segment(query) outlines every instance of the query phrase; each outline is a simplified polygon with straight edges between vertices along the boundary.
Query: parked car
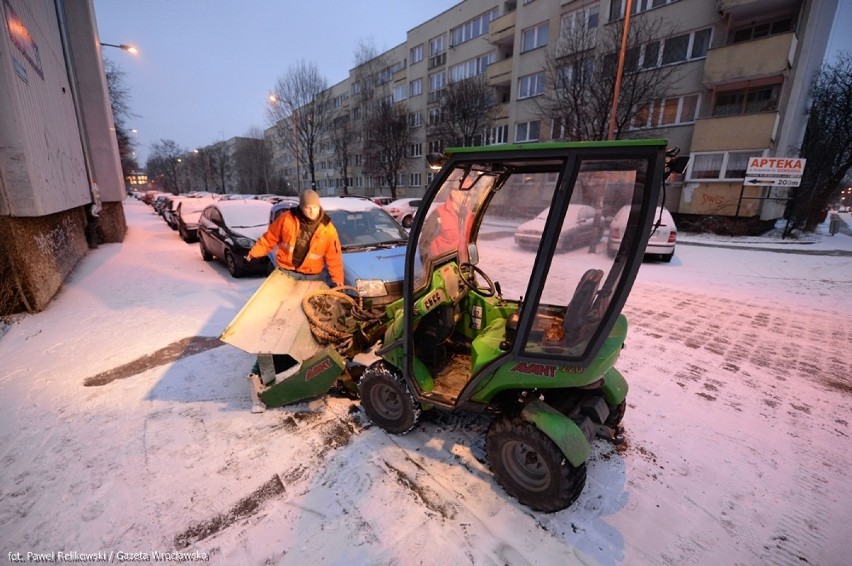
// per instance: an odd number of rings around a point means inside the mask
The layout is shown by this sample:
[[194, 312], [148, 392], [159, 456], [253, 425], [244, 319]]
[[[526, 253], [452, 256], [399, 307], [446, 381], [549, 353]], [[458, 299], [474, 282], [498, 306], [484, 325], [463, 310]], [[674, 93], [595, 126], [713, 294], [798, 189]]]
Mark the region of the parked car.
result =
[[394, 199], [391, 197], [372, 197], [372, 199], [371, 200], [380, 206], [384, 206], [388, 205], [392, 203]]
[[[595, 209], [591, 206], [571, 204], [567, 209], [565, 218], [563, 222], [557, 246], [557, 250], [567, 251], [582, 246], [587, 246], [600, 236], [598, 229], [594, 224]], [[550, 209], [546, 208], [533, 219], [518, 226], [514, 236], [515, 243], [520, 247], [534, 250], [538, 248]]]
[[203, 211], [199, 220], [197, 232], [201, 256], [206, 262], [216, 258], [225, 263], [232, 277], [240, 277], [248, 273], [266, 273], [268, 269], [268, 258], [261, 258], [248, 262], [244, 258], [255, 242], [267, 229], [271, 204], [265, 201], [249, 199], [221, 200], [207, 206]]
[[[677, 229], [673, 217], [665, 207], [657, 207], [654, 216], [651, 235], [645, 250], [645, 256], [658, 256], [663, 262], [670, 262], [674, 255], [677, 236]], [[628, 205], [621, 208], [614, 216], [611, 222], [607, 248], [610, 256], [614, 256], [619, 248], [631, 207]]]
[[414, 217], [421, 202], [421, 198], [405, 198], [398, 199], [382, 207], [405, 228], [410, 228]]
[[176, 221], [177, 229], [181, 239], [187, 243], [193, 243], [197, 241], [197, 227], [203, 210], [208, 206], [216, 202], [218, 199], [208, 197], [206, 198], [198, 198], [184, 199], [179, 202], [174, 214]]
[[[343, 255], [344, 271], [344, 285], [355, 287], [368, 306], [383, 307], [401, 297], [405, 255], [408, 236], [399, 223], [380, 207], [368, 199], [339, 197], [322, 197], [319, 202], [332, 221], [340, 238]], [[298, 206], [298, 202], [282, 202], [273, 206], [270, 212], [270, 223], [286, 210]], [[272, 263], [271, 269], [275, 269], [274, 250], [270, 255]]]

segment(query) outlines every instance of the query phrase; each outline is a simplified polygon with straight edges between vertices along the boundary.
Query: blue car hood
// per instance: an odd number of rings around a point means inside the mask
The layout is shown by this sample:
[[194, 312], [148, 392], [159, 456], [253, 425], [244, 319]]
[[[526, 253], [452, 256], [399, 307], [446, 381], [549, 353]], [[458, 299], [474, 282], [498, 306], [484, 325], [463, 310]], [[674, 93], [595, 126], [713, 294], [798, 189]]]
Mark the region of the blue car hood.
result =
[[404, 264], [407, 245], [402, 245], [394, 248], [380, 249], [365, 251], [356, 251], [348, 252], [344, 249], [343, 256], [346, 284], [353, 285], [357, 279], [380, 279], [387, 282], [402, 281], [404, 277]]

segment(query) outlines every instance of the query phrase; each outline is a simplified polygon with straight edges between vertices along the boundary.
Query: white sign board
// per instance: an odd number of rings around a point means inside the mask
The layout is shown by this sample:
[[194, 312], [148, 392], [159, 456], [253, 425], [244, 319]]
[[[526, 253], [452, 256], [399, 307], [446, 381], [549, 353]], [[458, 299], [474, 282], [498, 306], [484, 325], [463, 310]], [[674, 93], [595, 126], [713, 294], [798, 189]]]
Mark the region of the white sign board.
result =
[[743, 185], [750, 186], [771, 186], [794, 187], [800, 186], [801, 181], [801, 177], [762, 177], [746, 176]]
[[746, 174], [747, 177], [801, 177], [806, 163], [806, 159], [796, 158], [780, 158], [758, 157], [750, 157]]

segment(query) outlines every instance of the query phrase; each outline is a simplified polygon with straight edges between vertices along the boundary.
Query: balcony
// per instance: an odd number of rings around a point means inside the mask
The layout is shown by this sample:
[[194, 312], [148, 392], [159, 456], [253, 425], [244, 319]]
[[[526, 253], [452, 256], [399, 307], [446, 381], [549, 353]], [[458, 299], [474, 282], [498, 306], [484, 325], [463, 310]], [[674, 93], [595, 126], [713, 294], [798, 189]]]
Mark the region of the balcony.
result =
[[494, 45], [512, 47], [514, 43], [515, 26], [516, 18], [516, 11], [512, 11], [494, 20], [489, 23], [489, 31], [488, 42]]
[[513, 58], [507, 58], [493, 63], [487, 66], [487, 79], [490, 85], [504, 85], [511, 84], [512, 76], [512, 68]]
[[726, 46], [709, 50], [705, 61], [703, 82], [707, 87], [744, 80], [751, 80], [780, 75], [791, 67], [797, 44], [795, 33], [790, 32]]
[[695, 152], [724, 150], [728, 151], [770, 147], [776, 134], [778, 112], [764, 112], [762, 113], [703, 118], [696, 121], [693, 132], [691, 150]]
[[737, 19], [752, 19], [759, 15], [777, 11], [794, 9], [799, 3], [797, 0], [716, 0], [716, 8], [718, 12], [725, 16], [732, 16]]

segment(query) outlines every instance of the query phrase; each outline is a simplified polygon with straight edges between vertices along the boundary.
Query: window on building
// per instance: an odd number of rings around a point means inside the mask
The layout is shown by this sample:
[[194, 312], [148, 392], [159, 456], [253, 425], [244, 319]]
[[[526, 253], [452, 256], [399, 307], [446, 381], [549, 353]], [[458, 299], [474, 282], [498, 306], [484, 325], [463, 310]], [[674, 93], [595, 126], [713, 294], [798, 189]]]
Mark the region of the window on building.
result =
[[428, 111], [428, 119], [430, 125], [434, 125], [438, 124], [442, 121], [442, 117], [441, 108], [430, 108]]
[[465, 61], [456, 65], [451, 66], [448, 71], [450, 82], [458, 82], [485, 73], [488, 66], [496, 60], [496, 53], [492, 52], [485, 55]]
[[422, 95], [423, 91], [423, 83], [422, 78], [417, 78], [419, 79], [414, 80], [409, 83], [409, 93], [411, 97]]
[[399, 102], [407, 99], [408, 95], [408, 85], [405, 84], [394, 87], [393, 92], [393, 102]]
[[408, 114], [408, 124], [409, 128], [414, 128], [422, 126], [422, 112], [416, 112]]
[[430, 57], [433, 57], [442, 53], [445, 51], [445, 36], [441, 35], [430, 40], [429, 44], [430, 48]]
[[485, 138], [485, 145], [496, 145], [509, 143], [508, 134], [508, 125], [504, 125], [491, 128], [487, 130]]
[[422, 173], [413, 173], [410, 175], [409, 186], [416, 187], [421, 185], [422, 179]]
[[539, 140], [540, 132], [540, 121], [532, 121], [530, 122], [518, 123], [516, 126], [516, 132], [515, 139], [516, 143], [529, 142]]
[[451, 29], [450, 33], [451, 41], [451, 46], [456, 46], [487, 33], [489, 29], [489, 23], [498, 16], [498, 8], [496, 7], [487, 12], [467, 21], [459, 26]]
[[722, 116], [776, 111], [781, 88], [781, 82], [773, 84], [748, 86], [748, 87], [730, 90], [717, 91], [714, 100], [712, 116]]
[[429, 152], [432, 153], [439, 153], [443, 151], [443, 142], [440, 140], [433, 140], [428, 142]]
[[429, 91], [432, 92], [438, 91], [444, 89], [446, 86], [446, 76], [444, 71], [430, 75], [429, 76]]
[[795, 30], [795, 20], [791, 17], [786, 17], [772, 21], [755, 24], [750, 24], [749, 26], [736, 29], [733, 33], [732, 43], [737, 43], [750, 40], [777, 34], [786, 33]]
[[599, 3], [591, 6], [572, 11], [562, 15], [560, 21], [560, 37], [564, 38], [569, 37], [574, 33], [589, 32], [597, 29], [599, 22]]
[[548, 42], [549, 22], [544, 22], [534, 27], [522, 31], [522, 53], [538, 48], [546, 46]]
[[699, 97], [698, 93], [676, 97], [672, 97], [656, 101], [651, 104], [646, 104], [638, 108], [630, 123], [630, 129], [636, 129], [649, 128], [678, 125], [693, 123], [696, 118]]
[[[680, 0], [633, 0], [631, 11], [632, 14], [636, 14], [679, 1]], [[609, 21], [613, 21], [622, 18], [625, 14], [626, 0], [612, 0], [610, 6]]]
[[752, 157], [765, 155], [766, 150], [758, 149], [757, 150], [701, 153], [692, 154], [687, 174], [687, 180], [738, 180], [744, 178], [748, 167], [748, 159]]
[[544, 93], [544, 81], [545, 83], [544, 71], [530, 75], [520, 77], [518, 81], [518, 94], [517, 96], [518, 100], [541, 95]]
[[423, 60], [424, 56], [424, 47], [422, 43], [410, 49], [410, 61], [412, 65], [417, 63]]
[[408, 157], [414, 158], [415, 157], [422, 157], [422, 144], [418, 143], [408, 145]]

